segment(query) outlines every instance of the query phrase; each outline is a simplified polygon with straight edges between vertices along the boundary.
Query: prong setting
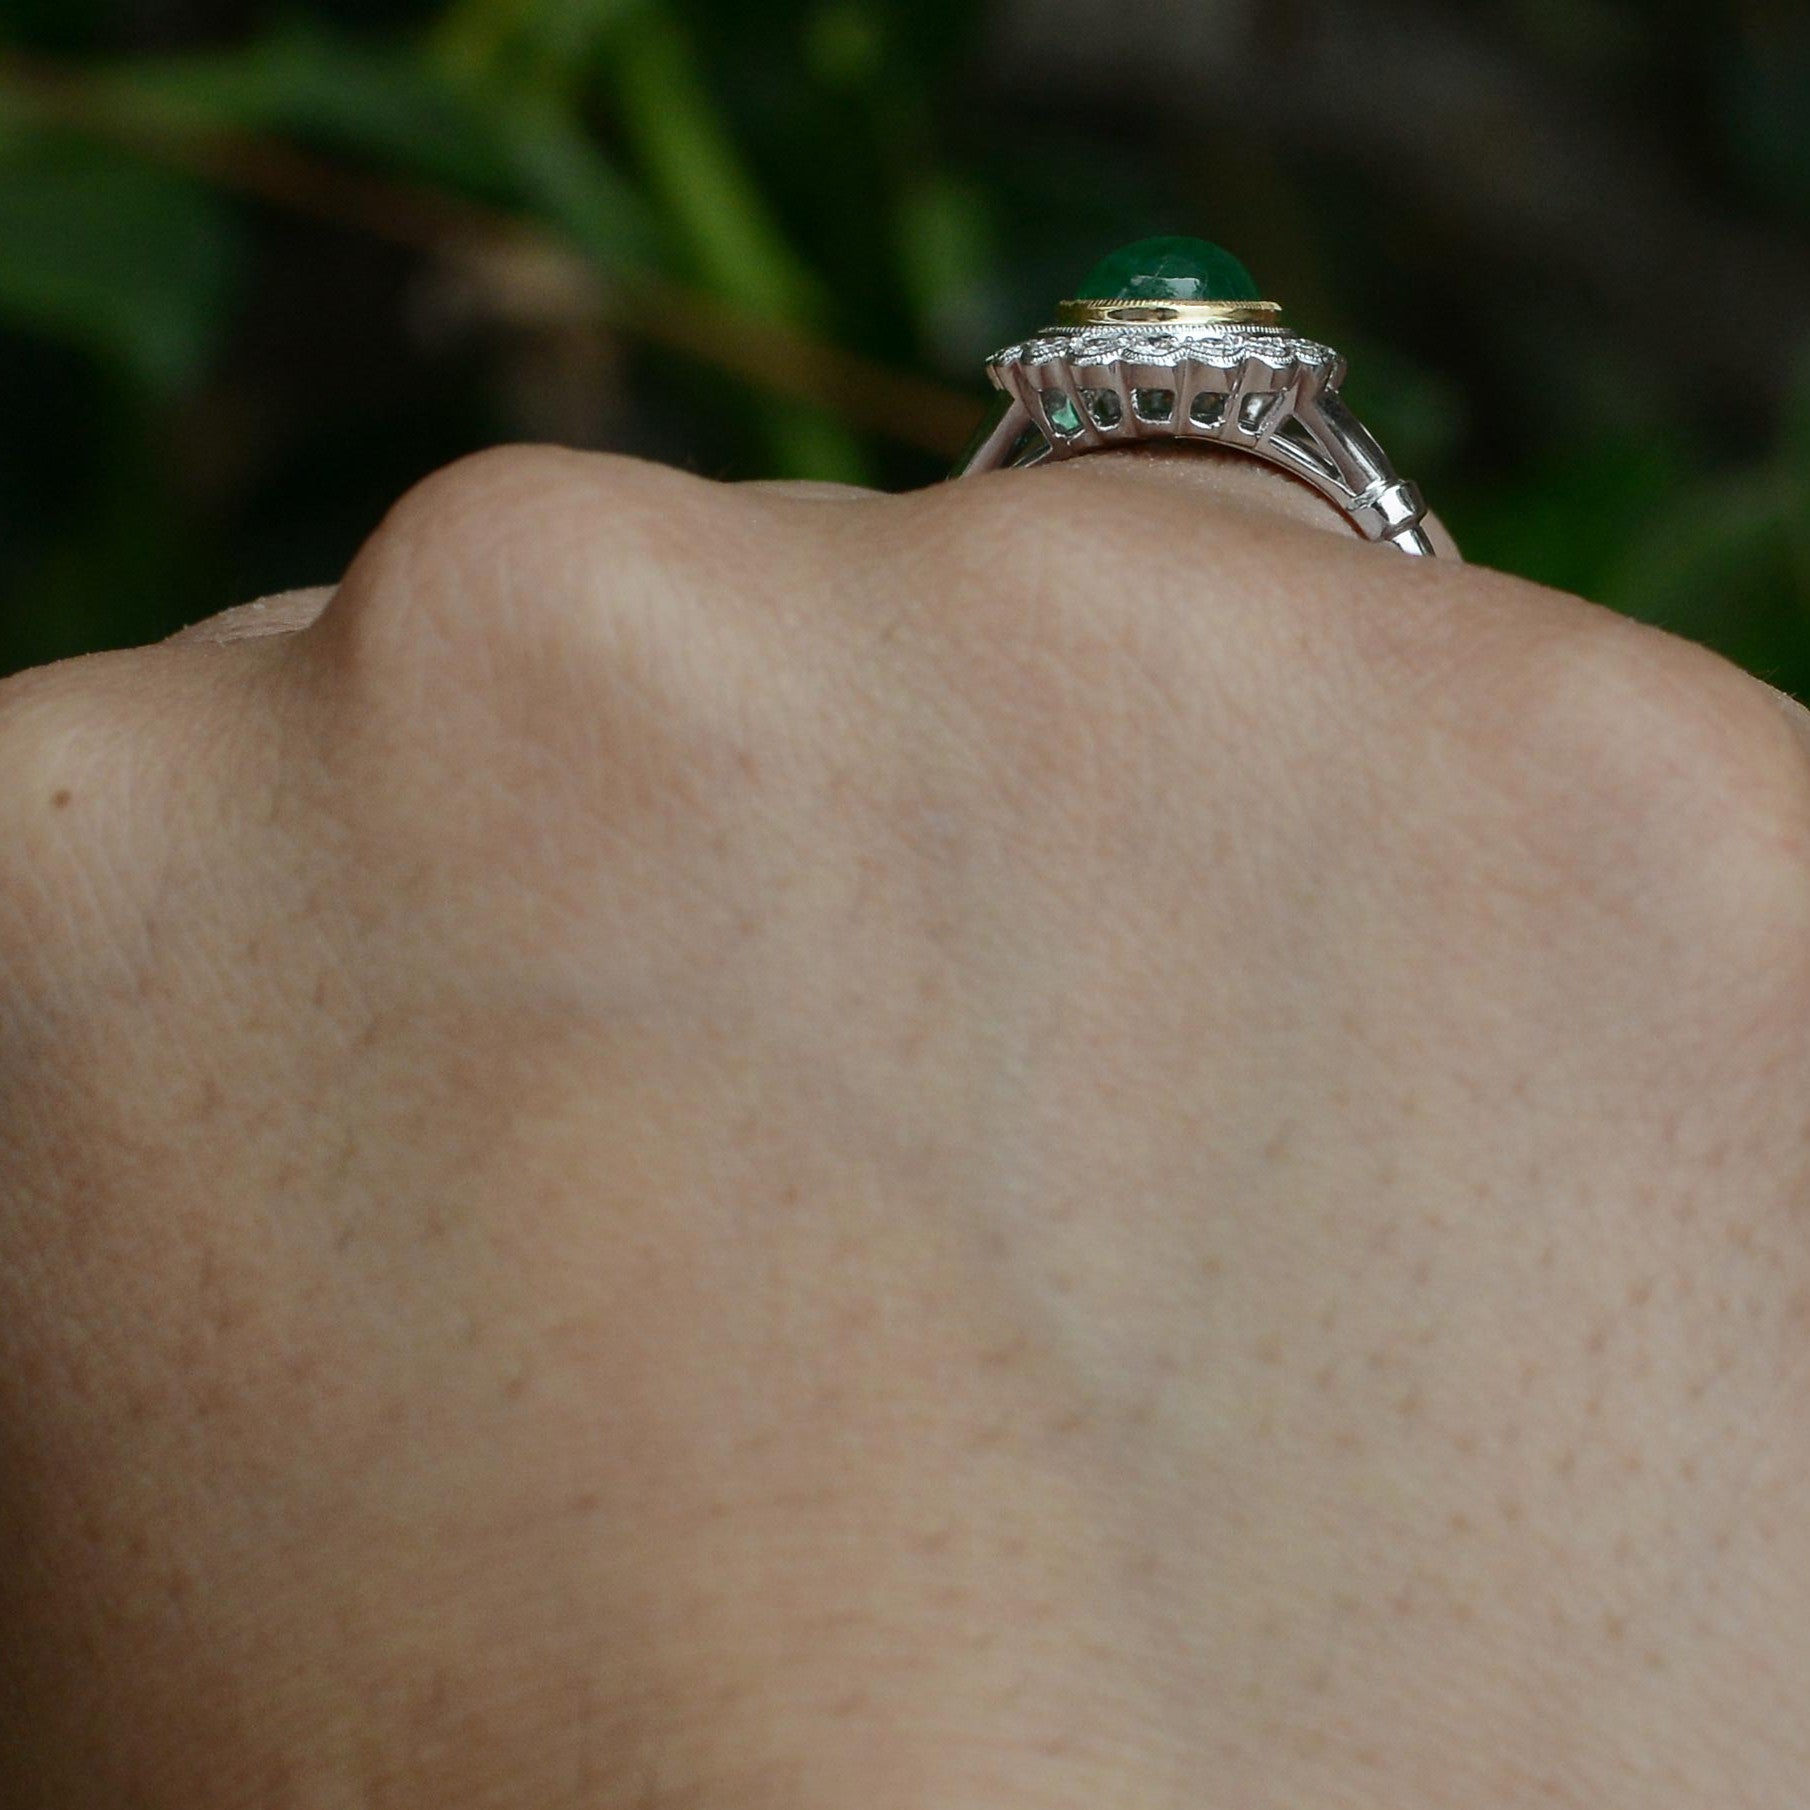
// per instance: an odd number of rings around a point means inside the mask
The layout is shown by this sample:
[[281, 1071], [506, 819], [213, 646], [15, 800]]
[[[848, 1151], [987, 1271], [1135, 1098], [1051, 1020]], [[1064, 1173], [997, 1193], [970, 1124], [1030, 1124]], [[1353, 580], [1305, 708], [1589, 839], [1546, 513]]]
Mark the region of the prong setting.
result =
[[1399, 478], [1375, 441], [1339, 396], [1347, 365], [1333, 349], [1260, 320], [1058, 325], [994, 355], [988, 377], [1016, 404], [964, 471], [1033, 465], [1162, 438], [1211, 444], [1262, 458], [1314, 487], [1338, 505], [1360, 534], [1410, 554], [1430, 557], [1435, 551], [1422, 526], [1426, 508], [1414, 486]]

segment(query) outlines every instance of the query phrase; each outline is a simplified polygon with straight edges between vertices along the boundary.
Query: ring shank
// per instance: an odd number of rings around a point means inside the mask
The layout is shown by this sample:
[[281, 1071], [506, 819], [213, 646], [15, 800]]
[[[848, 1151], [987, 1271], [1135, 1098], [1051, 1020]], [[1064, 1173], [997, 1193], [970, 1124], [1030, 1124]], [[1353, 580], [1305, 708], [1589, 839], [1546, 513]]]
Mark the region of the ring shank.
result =
[[1273, 331], [1258, 338], [1217, 334], [1188, 337], [1123, 332], [1108, 341], [1058, 329], [995, 357], [988, 372], [1008, 404], [951, 475], [956, 477], [1009, 468], [1023, 468], [1159, 440], [1209, 444], [1266, 461], [1309, 485], [1336, 507], [1361, 537], [1417, 557], [1439, 556], [1423, 525], [1427, 507], [1417, 487], [1398, 475], [1380, 446], [1338, 394], [1345, 363], [1326, 348]]

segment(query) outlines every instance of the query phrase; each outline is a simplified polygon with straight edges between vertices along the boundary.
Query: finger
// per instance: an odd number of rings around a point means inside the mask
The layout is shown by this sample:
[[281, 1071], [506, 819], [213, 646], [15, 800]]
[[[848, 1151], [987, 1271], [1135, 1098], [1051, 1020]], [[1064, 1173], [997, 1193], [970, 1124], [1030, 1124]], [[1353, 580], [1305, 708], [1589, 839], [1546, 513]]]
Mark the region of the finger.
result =
[[[1358, 533], [1338, 507], [1311, 486], [1260, 459], [1215, 446], [1171, 443], [1116, 449], [1109, 455], [1093, 455], [1050, 463], [1033, 469], [1040, 473], [1066, 469], [1109, 482], [1152, 482], [1191, 489], [1211, 500], [1352, 539]], [[1429, 514], [1422, 526], [1442, 558], [1463, 561], [1457, 544], [1438, 517]]]
[[286, 592], [235, 607], [187, 627], [167, 638], [168, 644], [219, 644], [298, 633], [310, 628], [326, 609], [334, 594], [332, 586]]
[[863, 486], [822, 480], [751, 480], [738, 485], [737, 489], [786, 500], [821, 501], [846, 501], [871, 500], [882, 493]]

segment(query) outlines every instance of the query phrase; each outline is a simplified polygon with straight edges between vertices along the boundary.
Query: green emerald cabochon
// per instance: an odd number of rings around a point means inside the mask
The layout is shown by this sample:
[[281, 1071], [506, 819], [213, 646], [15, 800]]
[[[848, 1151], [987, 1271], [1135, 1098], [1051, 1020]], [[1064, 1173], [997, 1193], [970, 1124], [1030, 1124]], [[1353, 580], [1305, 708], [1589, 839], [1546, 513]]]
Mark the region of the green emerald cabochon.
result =
[[1071, 299], [1087, 301], [1122, 301], [1235, 302], [1262, 300], [1260, 291], [1243, 263], [1221, 247], [1199, 238], [1169, 236], [1145, 239], [1119, 249], [1100, 262]]

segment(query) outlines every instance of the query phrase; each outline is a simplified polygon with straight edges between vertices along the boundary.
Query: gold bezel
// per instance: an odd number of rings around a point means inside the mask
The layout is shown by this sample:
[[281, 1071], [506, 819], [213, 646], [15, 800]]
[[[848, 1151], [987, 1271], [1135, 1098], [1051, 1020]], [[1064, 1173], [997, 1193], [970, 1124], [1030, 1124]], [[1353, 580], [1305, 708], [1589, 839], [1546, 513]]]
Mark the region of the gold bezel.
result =
[[1113, 300], [1072, 300], [1059, 303], [1057, 325], [1064, 327], [1122, 325], [1208, 326], [1213, 325], [1280, 325], [1281, 305], [1270, 301], [1216, 301], [1212, 302]]

